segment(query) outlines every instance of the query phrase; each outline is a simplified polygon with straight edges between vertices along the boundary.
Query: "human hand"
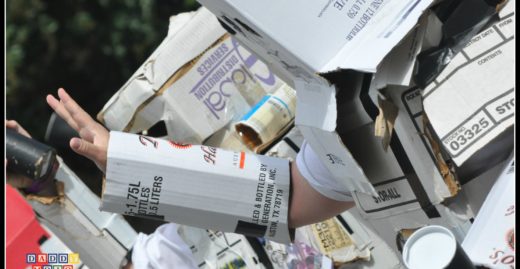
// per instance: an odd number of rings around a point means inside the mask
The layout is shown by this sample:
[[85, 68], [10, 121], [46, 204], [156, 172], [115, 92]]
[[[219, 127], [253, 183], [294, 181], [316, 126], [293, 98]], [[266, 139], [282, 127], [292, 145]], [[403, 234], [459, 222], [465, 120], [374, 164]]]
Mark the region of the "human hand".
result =
[[[13, 174], [9, 173], [6, 178], [7, 183], [12, 186], [16, 188], [25, 188], [31, 186], [33, 182], [31, 179], [25, 176], [18, 174]], [[31, 138], [30, 134], [14, 120], [5, 120], [5, 124], [6, 128], [10, 128], [24, 136]], [[7, 168], [8, 161], [9, 160], [5, 159], [5, 167]]]
[[58, 92], [59, 101], [53, 95], [48, 95], [46, 99], [49, 105], [60, 117], [66, 121], [71, 128], [78, 132], [80, 138], [75, 137], [71, 139], [69, 144], [73, 151], [93, 161], [104, 174], [106, 170], [107, 152], [109, 137], [109, 131], [91, 117], [68, 95], [64, 89], [60, 88]]

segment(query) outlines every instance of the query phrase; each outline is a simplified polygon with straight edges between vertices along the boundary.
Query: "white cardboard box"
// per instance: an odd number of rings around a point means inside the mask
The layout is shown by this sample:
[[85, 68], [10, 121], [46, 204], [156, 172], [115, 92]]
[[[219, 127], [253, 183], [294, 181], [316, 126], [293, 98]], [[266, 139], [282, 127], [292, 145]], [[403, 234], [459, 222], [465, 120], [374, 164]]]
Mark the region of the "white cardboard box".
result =
[[153, 126], [160, 121], [164, 121], [169, 137], [178, 141], [200, 144], [206, 138], [232, 121], [236, 121], [262, 98], [277, 89], [283, 82], [272, 73], [268, 67], [227, 34], [218, 22], [214, 15], [202, 7], [197, 12], [185, 13], [172, 18], [169, 29], [173, 29], [161, 44], [128, 81], [108, 102], [97, 117], [110, 129], [129, 132], [140, 132]]
[[[342, 144], [335, 131], [337, 117], [336, 90], [328, 84], [335, 81], [329, 78], [324, 79], [325, 74], [343, 69], [351, 69], [374, 72], [381, 61], [406, 35], [417, 23], [420, 16], [432, 1], [395, 1], [387, 3], [378, 0], [349, 2], [338, 0], [325, 3], [313, 1], [304, 1], [297, 4], [274, 1], [265, 1], [254, 3], [236, 0], [218, 1], [220, 2], [201, 0], [219, 19], [228, 31], [235, 34], [236, 38], [268, 63], [274, 71], [296, 89], [298, 102], [296, 116], [296, 122], [305, 138], [322, 159], [337, 181], [352, 190], [374, 194], [374, 190], [359, 166]], [[419, 46], [415, 40], [405, 43], [403, 51], [414, 51], [410, 54], [415, 56]], [[409, 71], [402, 74], [389, 74], [400, 78], [402, 83], [406, 83]], [[400, 63], [404, 69], [411, 70], [409, 60]], [[412, 64], [416, 57], [410, 57]]]
[[457, 165], [461, 165], [475, 154], [481, 154], [480, 150], [507, 129], [514, 125], [515, 107], [514, 85], [515, 81], [515, 74], [514, 1], [509, 1], [499, 14], [501, 20], [472, 38], [462, 51], [458, 54], [454, 58], [431, 84], [427, 86], [423, 93], [424, 107], [430, 121], [443, 146]]
[[[398, 110], [390, 145], [385, 153], [380, 138], [374, 136], [375, 123], [370, 122], [358, 128], [341, 134], [347, 147], [361, 166], [377, 191], [378, 195], [373, 196], [358, 192], [353, 194], [360, 211], [367, 217], [372, 218], [381, 218], [406, 212], [421, 209], [429, 216], [433, 218], [440, 215], [434, 206], [440, 203], [446, 198], [454, 196], [458, 191], [457, 182], [448, 175], [446, 179], [442, 175], [429, 141], [425, 135], [423, 127], [420, 89], [401, 87], [389, 87], [386, 92]], [[373, 117], [378, 112], [375, 103], [377, 92], [363, 88], [358, 91], [361, 97], [356, 101], [364, 104], [367, 113]]]
[[[463, 196], [458, 195], [458, 183], [452, 178], [445, 179], [442, 175], [429, 140], [423, 134], [423, 127], [420, 88], [390, 87], [385, 92], [387, 97], [392, 100], [398, 110], [391, 141], [386, 153], [381, 143], [381, 138], [373, 136], [375, 125], [372, 121], [347, 131], [341, 135], [354, 158], [358, 161], [378, 193], [377, 197], [355, 191], [354, 197], [360, 214], [374, 227], [374, 231], [398, 254], [398, 247], [396, 243], [398, 232], [403, 229], [414, 229], [431, 224], [441, 225], [450, 229], [461, 241], [469, 228], [470, 220], [474, 215]], [[355, 102], [362, 102], [366, 109], [366, 114], [378, 114], [374, 103], [377, 92], [365, 89], [355, 91], [360, 97]], [[457, 201], [444, 205], [453, 199]]]
[[[302, 80], [295, 81], [298, 100], [296, 118], [296, 124], [306, 139], [338, 182], [343, 184], [351, 190], [365, 193], [376, 194], [366, 174], [346, 147], [338, 134], [374, 121], [365, 111], [363, 103], [359, 101], [354, 101], [344, 105], [345, 100], [358, 100], [359, 90], [362, 86], [364, 80], [356, 78], [357, 74], [347, 73], [340, 73], [333, 77], [328, 78], [340, 87], [325, 86], [318, 83], [309, 83]], [[402, 55], [405, 60], [394, 63], [393, 68], [407, 70], [413, 69], [415, 57], [421, 48], [424, 31], [427, 25], [426, 20], [421, 20], [422, 24], [416, 29], [398, 46], [388, 55], [390, 60]], [[395, 83], [407, 85], [409, 76], [409, 72], [391, 74], [388, 70], [387, 58], [383, 63], [384, 73], [379, 76], [377, 80], [372, 81], [373, 92], [383, 85]]]
[[233, 152], [207, 146], [184, 144], [144, 136], [111, 131], [108, 149], [106, 179], [104, 183], [101, 210], [135, 216], [156, 219], [202, 228], [269, 238], [284, 243], [290, 242], [292, 236], [288, 226], [288, 220], [290, 181], [290, 166], [287, 160], [242, 152]]
[[310, 81], [319, 79], [317, 73], [326, 73], [340, 69], [351, 69], [363, 71], [374, 72], [382, 59], [414, 26], [422, 12], [434, 1], [430, 0], [384, 2], [380, 0], [364, 1], [350, 1], [338, 0], [321, 2], [309, 0], [296, 2], [266, 1], [255, 2], [236, 0], [216, 1], [198, 0], [214, 13], [230, 32], [234, 32], [237, 39], [267, 62], [274, 66], [276, 71]]

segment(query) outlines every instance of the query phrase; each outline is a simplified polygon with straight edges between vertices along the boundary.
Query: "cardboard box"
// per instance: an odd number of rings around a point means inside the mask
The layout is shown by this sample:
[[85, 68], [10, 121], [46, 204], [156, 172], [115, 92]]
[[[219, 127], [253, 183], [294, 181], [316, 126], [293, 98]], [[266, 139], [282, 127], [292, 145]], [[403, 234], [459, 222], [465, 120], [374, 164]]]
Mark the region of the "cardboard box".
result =
[[[318, 83], [309, 83], [302, 80], [295, 80], [298, 100], [296, 117], [295, 121], [305, 138], [337, 181], [343, 184], [350, 190], [376, 195], [376, 192], [364, 171], [359, 165], [355, 157], [349, 151], [342, 140], [340, 134], [375, 121], [375, 116], [371, 117], [365, 110], [363, 102], [359, 101], [359, 89], [363, 84], [363, 80], [357, 77], [359, 73], [351, 72], [344, 72], [328, 75], [328, 79], [334, 82], [336, 86], [325, 86]], [[390, 65], [388, 61], [406, 55], [405, 60], [394, 63], [392, 68], [397, 69], [409, 70], [413, 69], [415, 57], [421, 48], [423, 36], [427, 25], [427, 20], [423, 19], [421, 25], [416, 29], [398, 46], [388, 55], [389, 59], [383, 62], [384, 69], [378, 80], [372, 80], [374, 91], [384, 85], [395, 84], [408, 84], [410, 75], [408, 71], [402, 73], [396, 72], [388, 72]], [[365, 85], [371, 84], [368, 81]], [[380, 105], [376, 101], [376, 106]]]
[[[469, 227], [473, 212], [466, 207], [468, 203], [463, 196], [457, 195], [460, 187], [453, 174], [446, 172], [442, 159], [436, 158], [437, 154], [434, 150], [429, 139], [424, 133], [420, 89], [401, 87], [390, 87], [382, 93], [396, 106], [397, 116], [393, 124], [394, 130], [386, 152], [382, 143], [383, 139], [374, 136], [376, 123], [370, 122], [354, 129], [341, 134], [343, 141], [363, 169], [377, 191], [378, 195], [374, 196], [354, 191], [354, 197], [360, 214], [374, 227], [374, 231], [398, 254], [400, 246], [396, 244], [400, 231], [413, 230], [429, 224], [437, 224], [448, 228], [454, 232], [461, 241]], [[375, 117], [378, 113], [375, 101], [378, 93], [365, 88], [355, 92], [361, 97], [354, 102], [363, 102], [367, 113]], [[454, 199], [458, 202], [448, 202]]]
[[173, 19], [171, 28], [177, 29], [169, 34], [161, 44], [129, 80], [109, 101], [97, 117], [110, 129], [137, 133], [152, 127], [160, 121], [164, 121], [169, 137], [177, 141], [199, 144], [211, 135], [231, 122], [237, 120], [267, 94], [273, 92], [284, 83], [271, 72], [268, 67], [227, 34], [212, 14], [203, 7], [186, 19], [184, 13], [180, 19]]
[[516, 181], [514, 159], [512, 159], [504, 169], [496, 182], [491, 189], [476, 217], [470, 230], [461, 245], [474, 263], [495, 268], [510, 268], [515, 262], [515, 183]]
[[425, 112], [443, 147], [458, 166], [462, 166], [466, 162], [483, 155], [477, 166], [491, 167], [506, 158], [508, 153], [503, 150], [509, 148], [513, 145], [512, 135], [506, 136], [498, 140], [494, 139], [506, 131], [512, 133], [512, 127], [514, 123], [515, 98], [514, 94], [515, 76], [514, 60], [515, 52], [514, 23], [515, 19], [514, 10], [514, 1], [509, 1], [499, 14], [500, 20], [471, 39], [461, 52], [457, 54], [433, 82], [422, 92]]
[[[432, 218], [438, 217], [439, 213], [434, 207], [447, 198], [454, 196], [458, 193], [460, 187], [454, 176], [438, 156], [424, 132], [421, 103], [420, 88], [390, 87], [385, 93], [397, 109], [397, 115], [395, 119], [393, 132], [387, 151], [382, 144], [382, 139], [374, 136], [375, 123], [369, 123], [340, 135], [354, 157], [363, 169], [379, 195], [373, 196], [358, 192], [353, 193], [357, 205], [365, 216], [371, 218], [381, 218], [406, 212], [421, 209]], [[358, 91], [361, 97], [356, 101], [364, 103], [367, 114], [376, 117], [377, 109], [376, 105], [377, 92], [363, 88]]]
[[432, 0], [412, 1], [395, 1], [387, 3], [379, 0], [369, 1], [345, 1], [339, 0], [320, 2], [310, 0], [293, 3], [274, 1], [264, 1], [253, 3], [234, 0], [218, 1], [198, 0], [217, 16], [226, 29], [248, 48], [271, 65], [282, 78], [300, 78], [308, 81], [323, 82], [319, 75], [341, 69], [351, 69], [370, 72], [375, 72], [378, 65], [385, 55], [414, 27], [423, 11], [433, 2]]
[[140, 217], [174, 222], [195, 227], [249, 235], [257, 237], [265, 237], [278, 242], [287, 243], [293, 238], [288, 225], [288, 216], [290, 181], [290, 166], [287, 160], [242, 152], [233, 152], [207, 146], [184, 144], [143, 136], [112, 131], [108, 148], [106, 179], [103, 186], [101, 210]]

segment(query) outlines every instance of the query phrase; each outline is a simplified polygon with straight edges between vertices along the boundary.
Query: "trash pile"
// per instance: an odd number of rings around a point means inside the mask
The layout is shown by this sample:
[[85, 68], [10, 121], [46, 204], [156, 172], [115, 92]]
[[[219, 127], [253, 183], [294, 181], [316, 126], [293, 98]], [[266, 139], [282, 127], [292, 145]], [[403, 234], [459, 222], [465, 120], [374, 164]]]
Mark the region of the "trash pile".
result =
[[[254, 242], [239, 234], [227, 234], [240, 245], [231, 253], [229, 243], [218, 243], [223, 251], [211, 250], [225, 266], [283, 268], [405, 268], [401, 253], [407, 239], [420, 228], [432, 225], [443, 226], [449, 230], [474, 263], [494, 268], [506, 268], [514, 262], [514, 145], [515, 95], [514, 1], [454, 0], [435, 1], [431, 0], [403, 1], [362, 0], [302, 1], [290, 4], [284, 1], [219, 1], [199, 0], [203, 6], [198, 11], [171, 16], [168, 36], [127, 82], [107, 103], [97, 117], [108, 129], [170, 139], [183, 144], [196, 144], [238, 152], [255, 153], [293, 160], [305, 139], [337, 181], [352, 191], [356, 206], [332, 219], [297, 229], [293, 243], [288, 246], [258, 237], [256, 247], [243, 247]], [[216, 244], [219, 235], [202, 233]], [[205, 267], [204, 256], [199, 253], [200, 269]], [[255, 252], [254, 259], [241, 258]], [[186, 242], [194, 242], [186, 232]], [[490, 225], [490, 220], [502, 226]]]

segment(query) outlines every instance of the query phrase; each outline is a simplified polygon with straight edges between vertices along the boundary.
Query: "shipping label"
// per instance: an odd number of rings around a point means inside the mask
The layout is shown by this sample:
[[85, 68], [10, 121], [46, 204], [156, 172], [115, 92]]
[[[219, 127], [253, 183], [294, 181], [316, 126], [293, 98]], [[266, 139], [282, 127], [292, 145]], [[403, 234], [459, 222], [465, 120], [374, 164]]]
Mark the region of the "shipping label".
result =
[[499, 134], [513, 124], [515, 103], [514, 88], [514, 36], [513, 32], [514, 12], [503, 16], [501, 20], [472, 38], [461, 52], [456, 56], [431, 85], [427, 87], [423, 94], [425, 110], [435, 131], [440, 138], [444, 147], [458, 166], [460, 165]]

